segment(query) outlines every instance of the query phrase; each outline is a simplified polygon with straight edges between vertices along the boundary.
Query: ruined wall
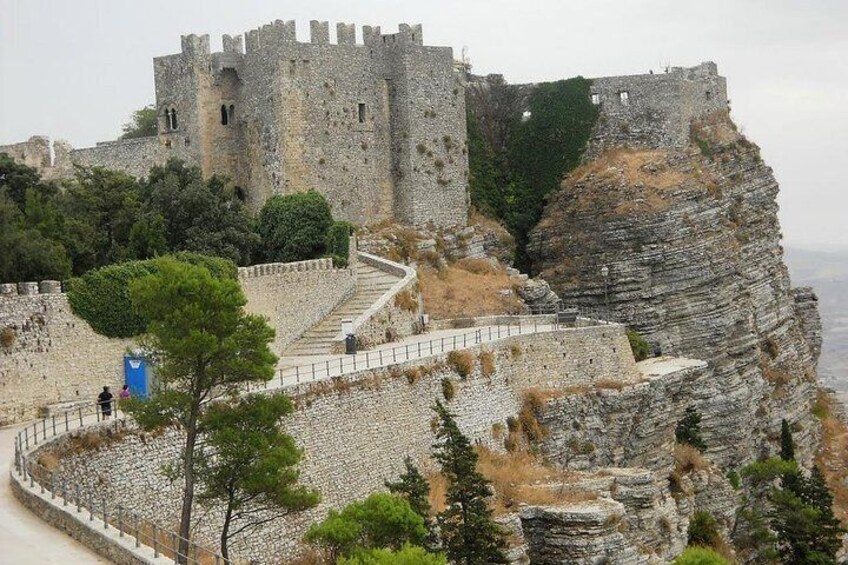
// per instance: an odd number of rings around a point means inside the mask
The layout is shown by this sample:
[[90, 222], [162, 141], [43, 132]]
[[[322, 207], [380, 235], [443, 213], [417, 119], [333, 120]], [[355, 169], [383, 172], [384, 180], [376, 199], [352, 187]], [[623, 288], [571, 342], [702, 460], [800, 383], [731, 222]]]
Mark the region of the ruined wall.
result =
[[[517, 414], [523, 391], [531, 387], [562, 388], [609, 378], [633, 383], [638, 377], [622, 326], [604, 326], [509, 338], [498, 343], [470, 349], [476, 357], [482, 349], [492, 352], [495, 360], [495, 372], [484, 376], [479, 359], [475, 358], [473, 374], [463, 380], [444, 364], [444, 357], [435, 357], [436, 364], [421, 360], [378, 371], [367, 371], [337, 379], [291, 388], [286, 391], [297, 400], [298, 410], [282, 424], [305, 450], [301, 480], [321, 490], [323, 501], [315, 510], [276, 521], [236, 542], [233, 551], [244, 557], [263, 559], [289, 557], [308, 523], [351, 501], [383, 489], [383, 480], [395, 478], [401, 472], [405, 454], [426, 463], [434, 440], [431, 424], [433, 400], [443, 398], [441, 378], [451, 378], [456, 387], [456, 396], [446, 405], [456, 414], [459, 426], [473, 441], [498, 446], [491, 427], [495, 424], [505, 425], [506, 418]], [[158, 437], [132, 435], [106, 449], [76, 455], [64, 461], [57, 479], [67, 476], [109, 496], [119, 496], [130, 508], [164, 524], [172, 523], [177, 515], [177, 485], [163, 477], [160, 466], [179, 457], [179, 433], [172, 430]], [[204, 542], [214, 547], [220, 516], [216, 513], [205, 516], [201, 534]], [[431, 374], [404, 373], [405, 369], [422, 366], [432, 369]]]
[[94, 402], [103, 385], [111, 385], [117, 391], [123, 382], [123, 353], [134, 344], [131, 340], [105, 338], [94, 332], [87, 323], [73, 314], [65, 295], [60, 293], [57, 282], [45, 281], [39, 295], [37, 283], [21, 283], [20, 289], [24, 294], [12, 292], [14, 285], [3, 285], [0, 294], [0, 331], [4, 335], [0, 348], [0, 426], [37, 417], [40, 408], [53, 403], [75, 401]]
[[151, 167], [158, 165], [163, 165], [168, 159], [173, 157], [187, 161], [191, 165], [193, 157], [186, 152], [179, 144], [168, 146], [160, 137], [147, 137], [141, 138], [99, 143], [94, 147], [70, 150], [69, 159], [73, 164], [85, 166], [96, 166], [125, 172], [130, 175], [139, 178], [147, 177]]
[[338, 305], [354, 293], [356, 280], [351, 269], [334, 269], [330, 258], [302, 262], [270, 264], [239, 268], [239, 281], [248, 300], [246, 311], [266, 316], [276, 331], [275, 338], [271, 348], [276, 355], [281, 356], [284, 347], [328, 314]]
[[690, 137], [689, 125], [691, 121], [717, 111], [728, 109], [726, 79], [718, 75], [716, 63], [709, 62], [690, 68], [674, 67], [663, 73], [614, 77], [593, 78], [590, 89], [592, 100], [600, 106], [600, 114], [590, 141], [588, 155], [595, 156], [610, 148], [619, 146], [680, 148], [688, 146]]

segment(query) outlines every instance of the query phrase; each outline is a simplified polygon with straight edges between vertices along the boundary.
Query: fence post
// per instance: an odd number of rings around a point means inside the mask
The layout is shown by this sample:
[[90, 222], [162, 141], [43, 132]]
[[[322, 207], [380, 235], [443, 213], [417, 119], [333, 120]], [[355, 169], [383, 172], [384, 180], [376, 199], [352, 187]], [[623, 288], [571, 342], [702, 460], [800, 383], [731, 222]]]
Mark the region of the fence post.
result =
[[421, 351], [421, 342], [418, 342], [417, 345], [417, 354], [419, 358], [422, 356]]
[[124, 536], [123, 523], [123, 508], [119, 503], [117, 510], [117, 521], [119, 534], [119, 538]]
[[405, 346], [405, 355], [407, 362], [409, 359], [409, 346], [407, 343]]
[[330, 375], [330, 373], [329, 360], [326, 360], [325, 363], [326, 372], [326, 376], [329, 377]]
[[63, 507], [67, 507], [68, 503], [67, 488], [66, 481], [63, 477], [62, 483], [62, 487]]
[[152, 542], [154, 553], [154, 558], [159, 558], [158, 541], [158, 537], [157, 526], [155, 522], [152, 525], [153, 528], [152, 533]]
[[296, 373], [296, 383], [298, 383], [300, 382], [299, 377], [299, 366], [296, 365], [295, 369]]
[[366, 369], [370, 368], [370, 365], [369, 352], [366, 351]]
[[52, 416], [52, 428], [53, 436], [57, 435], [56, 434], [56, 418], [55, 414], [53, 415]]
[[33, 431], [34, 445], [38, 445], [38, 444], [37, 423], [34, 423], [33, 426]]
[[88, 504], [90, 515], [89, 520], [92, 521], [94, 520], [94, 512], [93, 507], [94, 509], [93, 501], [93, 497], [91, 493], [89, 491], [88, 498]]
[[284, 385], [283, 369], [280, 369], [279, 373], [280, 379], [280, 386], [283, 387]]
[[311, 365], [312, 382], [316, 380], [315, 375], [315, 365], [313, 362]]
[[103, 517], [104, 529], [108, 529], [108, 512], [105, 495], [101, 495], [102, 503]]
[[75, 484], [75, 492], [76, 498], [77, 512], [81, 512], [80, 488], [79, 484]]
[[466, 339], [467, 335], [468, 334], [463, 334], [463, 348], [467, 347]]
[[81, 405], [78, 409], [79, 414], [79, 418], [80, 426], [81, 428], [83, 425], [83, 419], [82, 408]]
[[396, 357], [396, 349], [394, 346], [392, 349], [392, 359], [393, 363], [395, 363], [397, 362]]
[[66, 432], [69, 431], [69, 414], [67, 411], [64, 413], [65, 419], [65, 430]]
[[140, 535], [139, 520], [138, 516], [136, 516], [135, 521], [135, 547], [138, 548], [140, 547]]
[[42, 419], [42, 432], [43, 440], [46, 441], [46, 418]]
[[344, 358], [343, 357], [339, 357], [339, 374], [340, 376], [344, 374], [343, 361]]

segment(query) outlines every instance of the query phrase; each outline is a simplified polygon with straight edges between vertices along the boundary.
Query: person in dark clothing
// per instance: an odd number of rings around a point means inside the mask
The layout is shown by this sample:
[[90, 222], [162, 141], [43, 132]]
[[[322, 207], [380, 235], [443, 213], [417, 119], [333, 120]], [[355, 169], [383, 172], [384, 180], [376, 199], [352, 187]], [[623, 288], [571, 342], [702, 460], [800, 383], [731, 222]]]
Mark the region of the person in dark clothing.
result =
[[112, 402], [113, 396], [110, 392], [108, 386], [104, 386], [102, 392], [98, 396], [98, 402], [104, 419], [108, 419], [111, 415], [112, 409]]

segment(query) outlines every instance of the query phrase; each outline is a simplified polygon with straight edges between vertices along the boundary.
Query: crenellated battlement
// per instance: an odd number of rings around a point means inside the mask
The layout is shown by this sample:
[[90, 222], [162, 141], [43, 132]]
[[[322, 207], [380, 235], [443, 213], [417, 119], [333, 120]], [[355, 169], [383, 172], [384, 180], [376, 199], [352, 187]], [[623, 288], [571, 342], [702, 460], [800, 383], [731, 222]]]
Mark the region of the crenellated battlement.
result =
[[328, 271], [333, 269], [332, 259], [328, 258], [317, 259], [294, 262], [282, 263], [271, 263], [256, 265], [248, 267], [240, 267], [238, 270], [238, 276], [240, 280], [259, 277], [270, 276], [294, 272], [319, 271]]
[[[246, 53], [255, 53], [263, 50], [279, 48], [288, 44], [313, 45], [355, 45], [375, 47], [384, 45], [423, 46], [423, 29], [421, 24], [411, 25], [403, 23], [399, 25], [398, 33], [382, 34], [380, 26], [362, 25], [362, 43], [356, 42], [356, 25], [351, 23], [336, 23], [336, 43], [331, 43], [329, 22], [314, 20], [309, 21], [310, 43], [298, 42], [295, 21], [274, 20], [275, 21], [245, 33]], [[234, 40], [229, 36], [224, 36], [224, 51], [228, 52], [227, 43]]]
[[56, 280], [44, 280], [37, 282], [25, 282], [0, 284], [0, 299], [4, 299], [14, 298], [20, 296], [31, 296], [43, 294], [63, 294], [62, 283]]

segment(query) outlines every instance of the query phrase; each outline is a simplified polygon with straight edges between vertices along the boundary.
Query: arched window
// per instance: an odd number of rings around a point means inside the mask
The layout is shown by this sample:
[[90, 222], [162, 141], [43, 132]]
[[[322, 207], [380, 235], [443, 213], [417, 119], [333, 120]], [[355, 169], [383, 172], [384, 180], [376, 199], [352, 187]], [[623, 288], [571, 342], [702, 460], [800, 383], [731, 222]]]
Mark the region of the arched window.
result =
[[172, 130], [176, 130], [178, 126], [176, 109], [172, 108], [171, 111], [171, 128]]
[[220, 109], [221, 113], [221, 124], [225, 126], [229, 124], [229, 118], [226, 106], [222, 105]]
[[165, 129], [167, 130], [171, 130], [171, 115], [170, 110], [166, 108], [164, 112], [165, 122]]

